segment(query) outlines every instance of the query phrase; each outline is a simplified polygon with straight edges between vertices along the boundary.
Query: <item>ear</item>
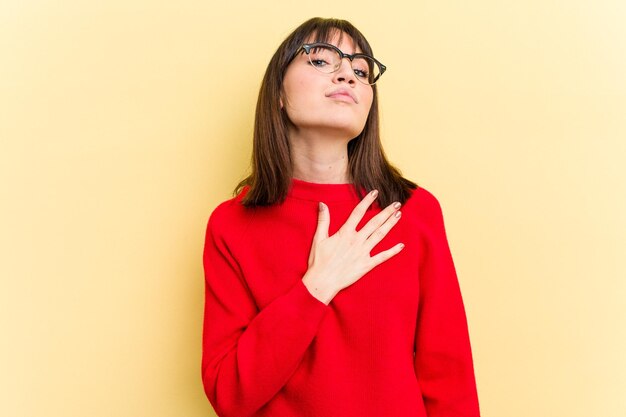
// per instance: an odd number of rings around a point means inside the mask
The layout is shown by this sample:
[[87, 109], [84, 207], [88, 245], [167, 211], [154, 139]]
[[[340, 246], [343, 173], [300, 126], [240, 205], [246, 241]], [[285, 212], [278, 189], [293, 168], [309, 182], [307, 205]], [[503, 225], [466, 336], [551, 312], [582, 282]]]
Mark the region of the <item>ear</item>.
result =
[[284, 105], [283, 107], [283, 103], [282, 98], [279, 98], [279, 99], [280, 108], [283, 109]]

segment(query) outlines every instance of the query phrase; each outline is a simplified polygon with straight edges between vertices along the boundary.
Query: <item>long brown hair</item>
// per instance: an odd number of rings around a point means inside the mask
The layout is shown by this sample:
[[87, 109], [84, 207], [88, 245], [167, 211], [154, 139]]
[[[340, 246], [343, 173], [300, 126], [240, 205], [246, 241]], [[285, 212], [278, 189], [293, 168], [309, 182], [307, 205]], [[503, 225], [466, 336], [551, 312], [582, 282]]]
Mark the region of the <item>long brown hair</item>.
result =
[[[365, 53], [373, 56], [372, 49], [362, 33], [346, 20], [320, 18], [316, 17], [308, 20], [295, 29], [281, 44], [269, 62], [261, 85], [256, 108], [253, 139], [252, 166], [252, 173], [238, 184], [233, 193], [237, 194], [245, 185], [250, 186], [248, 191], [241, 201], [245, 207], [265, 206], [284, 201], [288, 192], [293, 173], [288, 137], [288, 118], [286, 112], [281, 108], [279, 99], [283, 97], [283, 79], [288, 65], [294, 58], [302, 45], [312, 35], [316, 36], [314, 42], [328, 42], [337, 31], [341, 37], [344, 33], [350, 36], [358, 47]], [[348, 142], [348, 169], [351, 182], [355, 185], [358, 194], [363, 197], [359, 190], [369, 191], [376, 188], [379, 192], [378, 203], [382, 208], [394, 201], [406, 202], [412, 190], [418, 187], [415, 183], [403, 177], [398, 169], [389, 163], [383, 151], [380, 138], [377, 89], [373, 84], [373, 100], [364, 128], [360, 134]]]

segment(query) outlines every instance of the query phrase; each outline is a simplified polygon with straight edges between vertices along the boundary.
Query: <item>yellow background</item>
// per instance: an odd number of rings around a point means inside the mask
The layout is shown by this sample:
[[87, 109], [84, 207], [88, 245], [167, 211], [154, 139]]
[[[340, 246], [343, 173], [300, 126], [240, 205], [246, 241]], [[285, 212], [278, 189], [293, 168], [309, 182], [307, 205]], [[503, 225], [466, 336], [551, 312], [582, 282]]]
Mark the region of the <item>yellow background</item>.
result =
[[118, 0], [105, 2], [2, 1], [0, 8], [0, 277], [0, 415], [62, 417], [213, 416], [201, 387], [200, 367], [203, 282], [201, 255], [207, 216], [247, 172], [256, 95], [265, 66], [281, 40], [302, 21], [314, 16], [347, 18], [361, 29], [388, 70], [380, 82], [383, 137], [389, 157], [406, 175], [434, 193], [441, 202], [469, 319], [483, 417], [621, 417], [626, 415], [626, 266], [626, 5], [622, 0], [350, 2], [239, 2]]

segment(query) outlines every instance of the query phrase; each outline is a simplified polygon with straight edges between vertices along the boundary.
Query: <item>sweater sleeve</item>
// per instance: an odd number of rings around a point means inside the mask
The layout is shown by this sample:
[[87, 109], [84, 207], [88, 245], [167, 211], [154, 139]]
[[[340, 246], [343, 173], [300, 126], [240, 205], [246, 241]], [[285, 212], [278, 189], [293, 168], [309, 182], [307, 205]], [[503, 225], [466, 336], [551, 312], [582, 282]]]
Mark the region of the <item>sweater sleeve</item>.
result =
[[428, 200], [425, 204], [427, 208], [426, 249], [420, 272], [420, 295], [415, 344], [415, 357], [414, 364], [428, 417], [480, 417], [479, 407], [467, 321], [457, 276], [446, 234], [441, 206], [433, 194], [427, 193]]
[[202, 377], [205, 393], [219, 417], [247, 417], [253, 415], [277, 394], [297, 368], [316, 333], [324, 315], [329, 307], [311, 294], [300, 279], [296, 279], [294, 285], [259, 311], [236, 260], [227, 244], [227, 236], [233, 237], [227, 219], [214, 212], [208, 222], [203, 257], [205, 280], [205, 301], [202, 343]]

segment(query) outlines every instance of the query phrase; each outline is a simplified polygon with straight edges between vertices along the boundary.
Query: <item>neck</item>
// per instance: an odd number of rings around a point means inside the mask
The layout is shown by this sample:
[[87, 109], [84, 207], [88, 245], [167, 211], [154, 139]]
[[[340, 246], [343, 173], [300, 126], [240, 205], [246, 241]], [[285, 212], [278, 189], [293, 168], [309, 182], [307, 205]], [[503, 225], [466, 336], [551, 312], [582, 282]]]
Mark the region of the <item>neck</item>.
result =
[[347, 144], [350, 140], [343, 137], [334, 137], [322, 134], [306, 133], [300, 132], [291, 132], [289, 139], [290, 140], [291, 156], [293, 167], [293, 177], [304, 181], [316, 183], [349, 183]]

